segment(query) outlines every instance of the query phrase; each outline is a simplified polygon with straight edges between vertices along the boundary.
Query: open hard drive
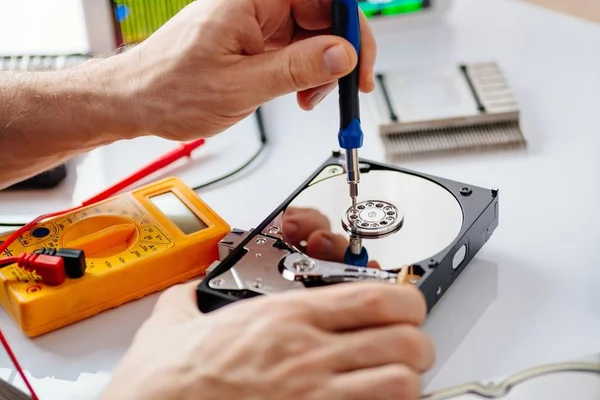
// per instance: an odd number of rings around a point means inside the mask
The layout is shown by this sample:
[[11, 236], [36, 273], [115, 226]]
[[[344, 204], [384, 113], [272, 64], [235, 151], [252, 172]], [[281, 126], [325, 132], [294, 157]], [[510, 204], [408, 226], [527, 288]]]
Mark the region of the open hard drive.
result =
[[[361, 180], [356, 210], [349, 204], [344, 156], [335, 151], [296, 191], [255, 229], [250, 231], [234, 230], [220, 242], [220, 260], [210, 266], [208, 276], [197, 286], [197, 302], [201, 312], [209, 312], [236, 301], [260, 295], [270, 295], [292, 290], [303, 290], [311, 287], [357, 281], [373, 281], [391, 284], [414, 284], [425, 294], [429, 311], [433, 307], [491, 236], [498, 225], [498, 191], [422, 174], [367, 160], [360, 160]], [[358, 237], [365, 256], [363, 265], [345, 263], [344, 253], [354, 246]], [[313, 245], [317, 236], [325, 236], [336, 244], [328, 252], [316, 252]], [[288, 232], [291, 221], [296, 224], [295, 236]], [[317, 227], [303, 229], [302, 224], [309, 222]], [[303, 230], [306, 237], [297, 237]]]

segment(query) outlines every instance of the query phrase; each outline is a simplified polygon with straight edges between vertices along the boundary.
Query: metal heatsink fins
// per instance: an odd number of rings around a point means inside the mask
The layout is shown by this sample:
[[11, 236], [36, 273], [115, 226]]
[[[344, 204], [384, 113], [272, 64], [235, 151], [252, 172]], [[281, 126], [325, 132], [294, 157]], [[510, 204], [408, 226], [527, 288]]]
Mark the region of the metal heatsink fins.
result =
[[476, 64], [394, 71], [378, 74], [376, 89], [370, 103], [371, 108], [388, 157], [407, 158], [437, 153], [471, 152], [505, 148], [525, 147], [526, 140], [520, 127], [518, 104], [512, 91], [496, 63]]

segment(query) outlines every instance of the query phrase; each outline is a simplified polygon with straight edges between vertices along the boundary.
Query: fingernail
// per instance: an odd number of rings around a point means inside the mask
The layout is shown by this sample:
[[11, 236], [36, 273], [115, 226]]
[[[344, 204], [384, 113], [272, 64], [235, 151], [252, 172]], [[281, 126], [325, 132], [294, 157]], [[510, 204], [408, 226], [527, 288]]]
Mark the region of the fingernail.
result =
[[289, 238], [293, 238], [296, 234], [298, 231], [298, 226], [296, 223], [290, 222], [284, 222], [283, 227], [284, 232], [287, 237]]
[[329, 255], [332, 252], [333, 248], [333, 242], [327, 238], [323, 237], [318, 243], [315, 247], [315, 252], [319, 254], [321, 257]]
[[309, 104], [313, 107], [317, 106], [324, 98], [326, 96], [327, 92], [323, 91], [317, 91], [309, 100]]
[[323, 55], [323, 60], [326, 67], [331, 74], [338, 74], [344, 72], [348, 70], [350, 61], [342, 45], [336, 45], [326, 50]]

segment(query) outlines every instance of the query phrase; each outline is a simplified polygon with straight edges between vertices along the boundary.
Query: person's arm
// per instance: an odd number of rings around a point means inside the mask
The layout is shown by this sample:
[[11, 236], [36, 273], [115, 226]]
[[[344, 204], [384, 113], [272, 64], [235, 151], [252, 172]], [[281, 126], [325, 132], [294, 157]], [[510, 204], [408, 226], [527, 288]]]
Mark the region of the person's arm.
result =
[[116, 72], [111, 72], [110, 64], [101, 59], [94, 59], [74, 67], [62, 70], [45, 72], [17, 71], [0, 71], [0, 159], [2, 163], [0, 170], [0, 188], [4, 188], [59, 164], [78, 154], [118, 140], [133, 137], [138, 133], [134, 122], [127, 110], [131, 103], [126, 97], [126, 91], [117, 85]]
[[[192, 2], [146, 40], [123, 53], [103, 59], [95, 59], [67, 70], [40, 72], [0, 73], [0, 160], [4, 161], [0, 174], [0, 187], [4, 187], [98, 146], [143, 135], [154, 135], [171, 140], [184, 141], [215, 135], [227, 129], [253, 113], [260, 105], [287, 94], [296, 92], [299, 105], [306, 110], [311, 110], [336, 88], [337, 80], [354, 70], [359, 58], [352, 44], [343, 38], [329, 34], [331, 2], [326, 0], [307, 3], [301, 0], [283, 1], [240, 0], [231, 2]], [[376, 44], [365, 16], [361, 13], [360, 89], [365, 92], [373, 91]]]

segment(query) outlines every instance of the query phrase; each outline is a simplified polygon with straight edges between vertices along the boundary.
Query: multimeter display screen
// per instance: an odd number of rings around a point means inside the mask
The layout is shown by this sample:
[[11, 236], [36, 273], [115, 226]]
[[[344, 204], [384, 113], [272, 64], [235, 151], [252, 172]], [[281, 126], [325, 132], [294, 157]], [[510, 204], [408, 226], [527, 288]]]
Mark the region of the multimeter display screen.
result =
[[168, 192], [163, 194], [149, 198], [153, 204], [162, 212], [185, 234], [191, 234], [209, 227], [197, 216], [172, 192]]

